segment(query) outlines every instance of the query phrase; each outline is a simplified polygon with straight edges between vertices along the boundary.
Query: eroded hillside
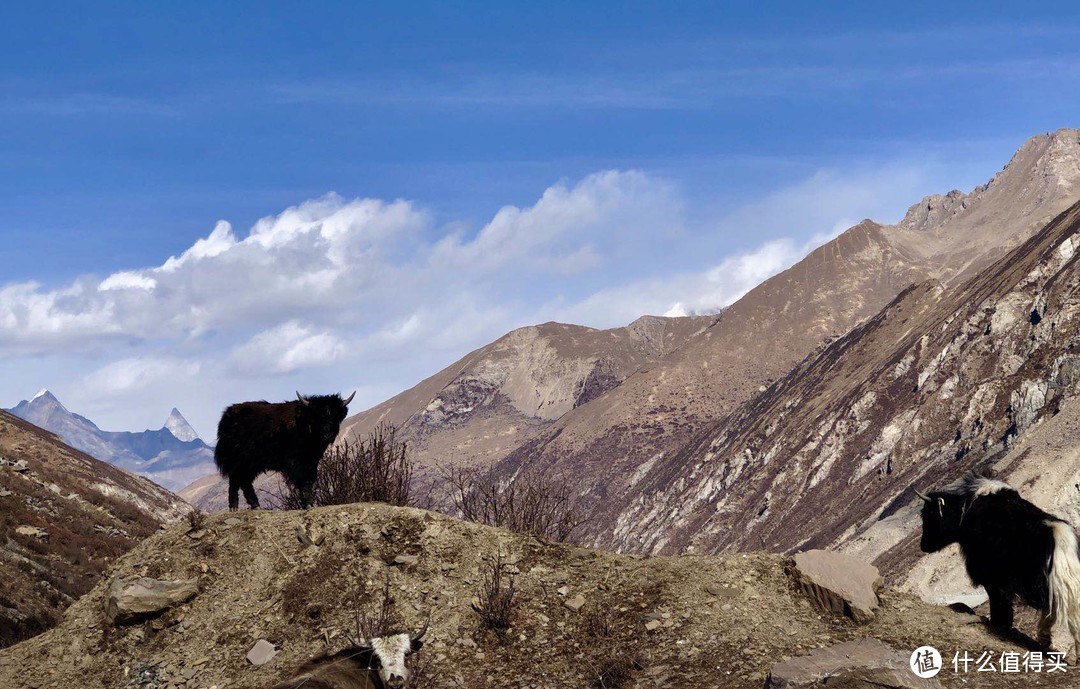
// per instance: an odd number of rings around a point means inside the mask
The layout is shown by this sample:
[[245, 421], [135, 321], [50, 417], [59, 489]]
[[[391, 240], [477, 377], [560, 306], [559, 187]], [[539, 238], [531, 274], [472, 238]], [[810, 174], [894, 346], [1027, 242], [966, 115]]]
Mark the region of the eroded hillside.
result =
[[[715, 438], [713, 426], [735, 411], [742, 418], [749, 412], [739, 406], [760, 396], [753, 409], [767, 409], [771, 396], [765, 391], [805, 359], [879, 312], [911, 285], [934, 279], [946, 284], [960, 283], [990, 266], [1075, 202], [1080, 191], [1080, 131], [1064, 130], [1030, 139], [992, 180], [970, 192], [931, 196], [912, 206], [901, 223], [889, 227], [865, 220], [819, 248], [792, 267], [761, 284], [724, 311], [717, 323], [676, 351], [648, 365], [595, 402], [569, 412], [511, 456], [504, 469], [508, 475], [524, 464], [541, 464], [586, 486], [584, 497], [610, 516], [596, 521], [590, 535], [598, 542], [635, 550], [642, 549], [637, 515], [647, 517], [658, 534], [669, 512], [680, 518], [693, 508], [676, 500], [641, 501], [640, 492], [651, 475], [662, 485], [678, 478], [691, 503], [717, 489], [706, 476], [687, 467], [705, 451], [691, 447], [703, 433]], [[765, 510], [764, 493], [756, 491], [751, 505], [740, 501], [732, 510]], [[741, 539], [741, 534], [715, 536], [711, 531], [702, 541]], [[755, 530], [745, 547], [766, 547]], [[689, 536], [672, 535], [671, 548], [688, 541]], [[627, 517], [612, 515], [612, 497]], [[650, 535], [648, 548], [664, 536]], [[729, 465], [743, 461], [725, 458]]]
[[163, 488], [64, 445], [56, 436], [0, 410], [0, 589], [0, 647], [47, 629], [58, 622], [65, 608], [97, 584], [101, 573], [119, 557], [164, 524], [181, 518], [190, 508]]
[[[115, 628], [103, 616], [104, 584], [73, 605], [61, 627], [0, 653], [0, 686], [16, 689], [56, 686], [107, 687], [265, 687], [284, 677], [313, 655], [345, 646], [340, 629], [353, 629], [357, 612], [366, 613], [371, 602], [360, 593], [380, 590], [386, 580], [404, 622], [415, 629], [430, 620], [424, 652], [431, 668], [414, 689], [463, 686], [577, 688], [595, 686], [596, 670], [618, 654], [631, 654], [640, 664], [624, 686], [693, 689], [758, 687], [778, 660], [846, 640], [875, 637], [905, 652], [929, 642], [951, 656], [952, 649], [1004, 651], [1017, 648], [988, 634], [975, 617], [928, 605], [908, 595], [885, 590], [875, 619], [865, 626], [815, 609], [785, 574], [783, 557], [763, 554], [647, 558], [619, 555], [554, 544], [417, 510], [361, 504], [299, 512], [252, 512], [212, 515], [198, 532], [180, 523], [142, 543], [111, 568], [110, 575], [142, 575], [165, 579], [197, 579], [200, 591], [191, 601], [154, 619]], [[503, 643], [480, 628], [475, 600], [491, 561], [501, 555], [514, 575], [520, 604]], [[1052, 675], [997, 677], [985, 686], [1066, 686]], [[253, 667], [244, 657], [259, 638], [274, 644], [280, 652], [263, 666]], [[944, 687], [965, 686], [963, 676], [941, 675]]]
[[[840, 544], [853, 540], [913, 500], [912, 484], [939, 486], [971, 468], [988, 466], [1034, 424], [1059, 412], [1062, 403], [1076, 396], [1080, 379], [1080, 342], [1077, 335], [1080, 312], [1080, 266], [1078, 262], [1080, 203], [1068, 210], [1020, 247], [967, 282], [950, 288], [929, 282], [910, 288], [879, 314], [807, 360], [771, 388], [670, 461], [659, 463], [640, 482], [641, 495], [626, 497], [615, 520], [614, 545], [662, 552], [687, 549], [702, 552], [763, 547], [777, 551]], [[878, 544], [875, 556], [894, 546], [911, 548], [911, 535], [895, 532], [893, 542]], [[1076, 466], [1063, 466], [1056, 470], [1061, 476], [1073, 476]]]

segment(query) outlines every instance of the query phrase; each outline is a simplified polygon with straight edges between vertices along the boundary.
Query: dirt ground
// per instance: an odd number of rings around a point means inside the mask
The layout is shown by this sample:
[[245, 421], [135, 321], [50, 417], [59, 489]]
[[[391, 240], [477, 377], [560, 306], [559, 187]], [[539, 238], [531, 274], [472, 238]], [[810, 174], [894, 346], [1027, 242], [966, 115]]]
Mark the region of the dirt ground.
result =
[[[397, 614], [413, 629], [431, 621], [418, 662], [428, 668], [410, 685], [417, 689], [472, 686], [530, 688], [638, 687], [705, 688], [761, 687], [773, 663], [820, 647], [869, 636], [907, 653], [924, 644], [940, 649], [948, 668], [938, 677], [944, 687], [1078, 686], [1080, 680], [1072, 666], [1065, 675], [952, 673], [952, 654], [1024, 650], [990, 635], [978, 617], [933, 606], [886, 588], [875, 620], [864, 626], [813, 608], [784, 572], [784, 557], [764, 553], [649, 558], [619, 555], [554, 544], [413, 509], [364, 504], [296, 512], [246, 512], [208, 515], [204, 528], [193, 533], [185, 520], [143, 542], [114, 565], [109, 576], [142, 575], [165, 579], [199, 578], [200, 592], [193, 600], [155, 619], [119, 628], [107, 624], [102, 607], [107, 581], [73, 604], [59, 627], [0, 652], [0, 687], [36, 689], [82, 687], [219, 689], [269, 686], [315, 655], [345, 647], [341, 629], [355, 630], [357, 614], [370, 615], [387, 580]], [[476, 602], [491, 562], [501, 555], [514, 579], [518, 603], [510, 629], [501, 637], [480, 626]], [[268, 664], [254, 668], [244, 657], [258, 639], [270, 640], [281, 651]], [[604, 671], [620, 665], [630, 671], [621, 684]], [[297, 530], [318, 544], [303, 544]]]

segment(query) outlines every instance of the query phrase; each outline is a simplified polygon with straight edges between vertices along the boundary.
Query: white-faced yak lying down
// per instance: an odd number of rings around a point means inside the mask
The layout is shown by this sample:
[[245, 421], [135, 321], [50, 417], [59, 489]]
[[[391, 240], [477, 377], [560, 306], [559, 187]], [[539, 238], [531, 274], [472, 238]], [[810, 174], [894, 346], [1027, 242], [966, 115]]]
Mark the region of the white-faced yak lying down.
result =
[[300, 668], [296, 675], [275, 685], [272, 689], [405, 689], [409, 679], [409, 672], [406, 666], [406, 657], [421, 648], [423, 636], [427, 629], [427, 625], [415, 634], [401, 633], [357, 641], [350, 639], [351, 646], [334, 654], [317, 658]]
[[953, 543], [958, 543], [969, 575], [973, 583], [984, 587], [989, 597], [991, 625], [1006, 630], [1013, 628], [1013, 596], [1041, 611], [1038, 633], [1038, 642], [1049, 648], [1052, 625], [1059, 620], [1066, 624], [1080, 654], [1080, 564], [1076, 534], [1069, 523], [1045, 512], [1020, 496], [1014, 488], [1002, 482], [970, 474], [953, 486], [924, 495], [915, 491], [923, 501], [921, 549], [925, 552], [936, 552]]
[[253, 486], [254, 479], [260, 474], [271, 471], [278, 471], [288, 483], [299, 491], [302, 505], [306, 508], [311, 506], [319, 462], [328, 446], [333, 442], [347, 413], [347, 407], [356, 392], [345, 399], [335, 395], [305, 397], [297, 393], [297, 401], [274, 403], [262, 401], [233, 404], [225, 410], [219, 423], [215, 456], [215, 462], [221, 474], [229, 480], [229, 508], [233, 511], [238, 509], [241, 488], [250, 508], [255, 509], [260, 505]]

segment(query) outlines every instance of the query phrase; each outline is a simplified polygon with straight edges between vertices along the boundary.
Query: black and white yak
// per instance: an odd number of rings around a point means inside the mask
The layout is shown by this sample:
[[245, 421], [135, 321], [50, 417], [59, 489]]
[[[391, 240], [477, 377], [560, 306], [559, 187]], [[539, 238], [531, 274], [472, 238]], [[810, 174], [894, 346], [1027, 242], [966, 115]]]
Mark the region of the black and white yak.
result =
[[295, 675], [286, 680], [274, 685], [272, 689], [405, 689], [411, 676], [406, 663], [406, 657], [419, 650], [423, 644], [422, 639], [427, 629], [427, 625], [416, 633], [399, 633], [358, 641], [350, 639], [350, 646], [336, 653], [319, 657], [301, 667]]
[[215, 462], [221, 474], [229, 480], [229, 510], [237, 511], [241, 489], [250, 508], [257, 509], [260, 505], [253, 486], [254, 479], [261, 473], [277, 470], [291, 486], [298, 490], [303, 508], [311, 507], [319, 462], [327, 448], [334, 441], [347, 414], [347, 406], [355, 396], [355, 392], [344, 400], [340, 395], [303, 396], [298, 393], [295, 401], [271, 403], [265, 401], [245, 402], [231, 405], [223, 413], [218, 428]]
[[1038, 630], [1038, 643], [1050, 647], [1052, 625], [1059, 620], [1066, 624], [1080, 655], [1080, 564], [1076, 534], [1069, 523], [1044, 511], [1021, 497], [1015, 489], [1003, 482], [970, 474], [954, 485], [925, 495], [915, 491], [923, 501], [921, 549], [927, 553], [939, 551], [953, 543], [959, 544], [968, 575], [974, 584], [983, 586], [989, 596], [991, 625], [1007, 631], [1013, 628], [1013, 596], [1041, 612]]

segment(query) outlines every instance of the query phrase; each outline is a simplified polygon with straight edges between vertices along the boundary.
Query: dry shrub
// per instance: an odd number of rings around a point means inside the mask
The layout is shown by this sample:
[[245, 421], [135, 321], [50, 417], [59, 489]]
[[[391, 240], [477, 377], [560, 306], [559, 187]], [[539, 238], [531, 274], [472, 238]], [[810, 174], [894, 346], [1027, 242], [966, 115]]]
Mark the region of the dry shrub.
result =
[[642, 670], [644, 666], [639, 657], [632, 653], [624, 653], [620, 652], [605, 659], [597, 666], [593, 667], [595, 677], [590, 685], [596, 689], [620, 689], [630, 684], [633, 679], [634, 672]]
[[197, 507], [195, 507], [188, 513], [187, 517], [191, 533], [205, 528], [206, 520], [206, 513]]
[[485, 571], [482, 584], [477, 597], [478, 603], [477, 608], [480, 618], [481, 628], [492, 631], [501, 642], [505, 642], [507, 632], [512, 626], [517, 607], [520, 601], [516, 598], [515, 577], [511, 574], [504, 574], [505, 565], [504, 558], [500, 552], [490, 564], [489, 570]]
[[644, 656], [640, 650], [642, 643], [640, 636], [641, 629], [632, 618], [611, 602], [597, 601], [585, 609], [578, 623], [578, 628], [582, 637], [587, 640], [586, 660], [592, 672], [591, 686], [595, 689], [618, 689], [632, 684], [634, 673], [645, 668]]
[[[328, 448], [319, 463], [318, 478], [314, 487], [314, 502], [315, 506], [336, 505], [364, 502], [381, 502], [397, 506], [413, 506], [411, 488], [413, 469], [405, 441], [397, 440], [395, 427], [381, 424], [364, 440], [344, 440]], [[273, 502], [283, 509], [298, 509], [302, 508], [299, 491], [286, 483], [282, 492]]]
[[439, 469], [456, 515], [467, 520], [559, 542], [569, 541], [586, 519], [576, 500], [570, 484], [545, 472], [534, 470], [524, 470], [511, 479], [501, 480], [493, 470], [467, 467], [451, 467]]

